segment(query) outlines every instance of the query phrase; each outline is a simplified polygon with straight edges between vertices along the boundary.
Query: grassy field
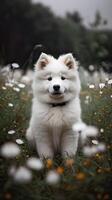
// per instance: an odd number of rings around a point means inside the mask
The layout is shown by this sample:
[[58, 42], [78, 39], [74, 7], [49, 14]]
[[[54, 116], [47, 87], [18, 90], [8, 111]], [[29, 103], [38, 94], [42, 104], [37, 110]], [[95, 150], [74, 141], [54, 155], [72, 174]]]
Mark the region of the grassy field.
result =
[[[16, 139], [21, 139], [24, 143], [20, 145], [21, 150], [21, 154], [14, 159], [0, 158], [0, 199], [13, 200], [25, 200], [25, 198], [29, 200], [85, 200], [94, 200], [98, 199], [105, 200], [112, 199], [112, 164], [111, 160], [112, 156], [112, 112], [112, 90], [111, 86], [107, 82], [103, 89], [97, 88], [90, 89], [89, 87], [85, 88], [81, 93], [82, 117], [85, 123], [97, 126], [100, 132], [99, 141], [106, 143], [106, 151], [103, 153], [98, 153], [91, 157], [84, 156], [80, 147], [79, 149], [73, 165], [64, 162], [59, 155], [55, 159], [52, 163], [48, 164], [44, 163], [44, 169], [39, 171], [32, 171], [33, 175], [32, 181], [28, 183], [21, 184], [15, 183], [12, 179], [8, 174], [9, 169], [11, 165], [21, 166], [25, 166], [27, 158], [31, 156], [36, 156], [36, 151], [31, 149], [27, 143], [25, 136], [26, 129], [27, 129], [30, 116], [31, 104], [31, 95], [28, 91], [27, 85], [25, 88], [19, 88], [19, 85], [13, 86], [6, 86], [3, 80], [0, 80], [0, 143], [3, 144], [9, 141], [16, 142]], [[46, 175], [51, 169], [55, 170], [60, 175], [61, 179], [59, 183], [55, 185], [49, 185], [45, 180]], [[13, 134], [8, 134], [8, 130], [13, 130], [16, 132]], [[18, 87], [21, 91], [16, 91]]]

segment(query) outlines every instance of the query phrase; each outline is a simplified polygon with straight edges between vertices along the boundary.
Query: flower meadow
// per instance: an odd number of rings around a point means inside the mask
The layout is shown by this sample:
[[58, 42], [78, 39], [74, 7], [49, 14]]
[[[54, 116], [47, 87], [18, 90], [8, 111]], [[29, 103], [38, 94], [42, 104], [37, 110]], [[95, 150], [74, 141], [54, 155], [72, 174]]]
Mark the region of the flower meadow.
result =
[[[81, 73], [82, 81], [82, 90], [80, 95], [82, 110], [82, 118], [83, 122], [74, 125], [73, 130], [78, 132], [80, 136], [79, 146], [77, 154], [75, 158], [67, 158], [66, 160], [62, 159], [60, 155], [56, 155], [55, 160], [47, 159], [42, 160], [38, 158], [36, 150], [31, 147], [27, 142], [25, 136], [26, 131], [29, 122], [31, 109], [31, 101], [32, 97], [31, 86], [33, 71], [27, 71], [26, 75], [22, 75], [22, 71], [19, 70], [19, 65], [13, 62], [12, 69], [8, 66], [0, 70], [0, 145], [0, 156], [1, 154], [0, 163], [0, 199], [13, 200], [24, 200], [25, 198], [33, 200], [77, 200], [84, 200], [82, 199], [91, 200], [105, 200], [112, 199], [112, 161], [111, 163], [112, 155], [112, 80], [109, 75], [102, 72], [96, 72], [92, 75], [86, 72]], [[90, 80], [86, 77], [91, 77]]]

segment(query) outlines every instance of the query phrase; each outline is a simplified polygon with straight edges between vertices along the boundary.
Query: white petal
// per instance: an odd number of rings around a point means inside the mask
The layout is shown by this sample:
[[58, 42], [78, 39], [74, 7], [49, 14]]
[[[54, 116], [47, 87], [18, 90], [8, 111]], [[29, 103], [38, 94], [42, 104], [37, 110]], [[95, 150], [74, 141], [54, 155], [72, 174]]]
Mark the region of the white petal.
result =
[[97, 149], [100, 153], [101, 152], [105, 151], [106, 147], [104, 143], [99, 143], [98, 147], [97, 145]]
[[22, 166], [18, 168], [13, 177], [16, 182], [23, 183], [29, 182], [32, 178], [32, 174], [30, 170], [25, 167]]
[[10, 107], [13, 107], [13, 104], [12, 103], [8, 103], [9, 108]]
[[12, 89], [17, 92], [21, 91], [20, 90], [19, 88], [15, 87]]
[[19, 139], [16, 139], [16, 143], [19, 144], [23, 144], [24, 143], [23, 140]]
[[12, 87], [13, 87], [14, 84], [9, 82], [7, 82], [6, 84], [5, 82], [5, 86]]
[[92, 140], [92, 143], [96, 145], [99, 143], [97, 140]]
[[83, 134], [86, 135], [88, 137], [93, 137], [98, 135], [98, 129], [96, 127], [92, 126], [87, 126], [87, 128], [82, 132], [82, 136]]
[[11, 135], [15, 133], [15, 130], [10, 130], [9, 129], [8, 134], [12, 134]]
[[2, 86], [2, 89], [4, 90], [8, 89], [4, 86]]
[[103, 94], [103, 92], [101, 91], [98, 93]]
[[93, 65], [89, 65], [89, 70], [92, 71], [95, 69]]
[[80, 132], [86, 129], [86, 124], [82, 122], [77, 122], [79, 123], [75, 123], [72, 128], [73, 128], [74, 131], [79, 132]]
[[11, 64], [14, 69], [15, 69], [19, 68], [19, 64], [17, 63], [13, 63]]
[[90, 84], [89, 87], [91, 89], [95, 88], [95, 85], [94, 84]]
[[91, 97], [87, 95], [86, 97], [86, 101], [87, 100]]
[[14, 175], [16, 171], [16, 167], [15, 166], [11, 166], [9, 169], [9, 175], [12, 176]]
[[83, 151], [84, 155], [89, 156], [87, 157], [92, 156], [98, 152], [97, 148], [95, 147], [97, 146], [85, 146], [84, 148], [83, 146]]
[[112, 84], [112, 79], [110, 79], [109, 81], [108, 79], [108, 84]]
[[1, 150], [1, 155], [7, 158], [13, 158], [20, 154], [20, 150], [19, 146], [14, 143], [10, 142], [7, 142], [9, 143], [4, 143], [6, 144], [2, 145]]
[[47, 183], [53, 185], [51, 184], [56, 184], [60, 181], [60, 177], [59, 174], [52, 170], [48, 172], [46, 177], [46, 181]]
[[32, 169], [36, 170], [40, 170], [44, 168], [43, 162], [41, 160], [34, 157], [32, 157], [28, 159], [27, 162], [27, 166]]
[[103, 127], [102, 129], [101, 127], [100, 132], [103, 133], [104, 131]]
[[99, 83], [100, 90], [101, 89], [105, 87], [105, 83]]
[[25, 84], [21, 83], [20, 83], [17, 85], [21, 88], [25, 88]]
[[80, 135], [81, 139], [81, 141], [84, 145], [85, 141], [89, 138], [87, 137], [93, 137], [98, 135], [98, 129], [96, 127], [92, 126], [86, 126], [84, 130], [82, 131]]

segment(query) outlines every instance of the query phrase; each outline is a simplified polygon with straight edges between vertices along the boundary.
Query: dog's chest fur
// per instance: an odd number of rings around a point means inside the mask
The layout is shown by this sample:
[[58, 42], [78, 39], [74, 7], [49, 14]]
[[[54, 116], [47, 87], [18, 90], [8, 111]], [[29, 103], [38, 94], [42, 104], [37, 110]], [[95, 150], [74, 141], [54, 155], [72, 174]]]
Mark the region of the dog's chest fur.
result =
[[72, 123], [74, 117], [73, 113], [69, 111], [63, 107], [52, 107], [50, 108], [46, 111], [44, 113], [40, 113], [41, 119], [42, 117], [43, 125], [44, 125], [49, 127], [54, 130], [54, 129], [59, 128], [57, 129], [64, 127], [62, 126], [66, 127], [70, 126]]
[[37, 121], [40, 122], [39, 125], [47, 131], [49, 135], [49, 139], [51, 139], [53, 146], [55, 152], [59, 151], [61, 143], [62, 135], [63, 134], [65, 129], [69, 127], [70, 129], [71, 125], [71, 118], [69, 113], [69, 117], [68, 117], [65, 106], [61, 107], [53, 107], [51, 106], [47, 108], [43, 107], [43, 109], [38, 110], [37, 115]]
[[[36, 131], [35, 134], [40, 134], [41, 136], [41, 131], [44, 131], [48, 133], [49, 140], [53, 141], [52, 142], [54, 151], [60, 151], [60, 148], [63, 142], [63, 137], [64, 133], [68, 130], [71, 130], [72, 132], [72, 126], [75, 122], [79, 121], [80, 117], [80, 112], [79, 99], [77, 102], [77, 100], [73, 102], [63, 106], [59, 106], [53, 107], [52, 105], [48, 105], [40, 104], [39, 102], [35, 101], [34, 100], [33, 109], [33, 118], [37, 128], [35, 129], [40, 131]], [[74, 104], [75, 106], [75, 107], [73, 106]], [[37, 112], [34, 111], [38, 110], [37, 111]]]

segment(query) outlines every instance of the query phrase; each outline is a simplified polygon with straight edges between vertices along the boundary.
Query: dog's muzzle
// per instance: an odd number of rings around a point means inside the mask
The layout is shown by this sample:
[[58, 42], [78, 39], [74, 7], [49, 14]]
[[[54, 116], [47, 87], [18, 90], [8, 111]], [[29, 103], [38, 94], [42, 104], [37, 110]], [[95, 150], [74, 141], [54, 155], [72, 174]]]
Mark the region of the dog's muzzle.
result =
[[56, 95], [60, 95], [61, 94], [60, 89], [60, 85], [54, 85], [53, 88], [53, 94]]

